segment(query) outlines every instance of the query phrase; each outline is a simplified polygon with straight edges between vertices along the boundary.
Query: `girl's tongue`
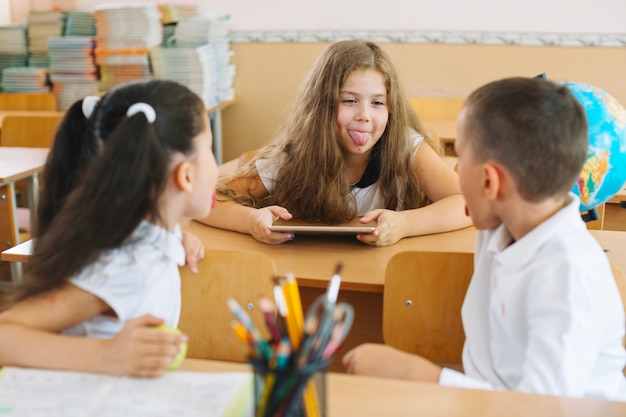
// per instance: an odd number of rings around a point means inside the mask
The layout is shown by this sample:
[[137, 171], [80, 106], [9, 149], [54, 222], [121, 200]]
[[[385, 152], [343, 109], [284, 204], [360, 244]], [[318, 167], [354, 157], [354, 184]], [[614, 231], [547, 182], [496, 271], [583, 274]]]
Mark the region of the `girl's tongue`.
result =
[[368, 132], [362, 132], [354, 130], [349, 130], [348, 132], [354, 143], [359, 146], [362, 146], [366, 144], [370, 137], [370, 133]]

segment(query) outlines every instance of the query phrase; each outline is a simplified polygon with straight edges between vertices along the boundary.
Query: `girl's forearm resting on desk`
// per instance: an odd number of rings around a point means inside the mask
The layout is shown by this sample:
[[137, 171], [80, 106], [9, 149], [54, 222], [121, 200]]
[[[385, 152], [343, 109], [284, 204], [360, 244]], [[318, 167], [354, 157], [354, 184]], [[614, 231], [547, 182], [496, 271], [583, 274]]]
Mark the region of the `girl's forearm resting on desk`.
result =
[[108, 339], [64, 335], [48, 331], [30, 328], [19, 324], [4, 322], [0, 323], [0, 365], [6, 365], [91, 372], [144, 377], [153, 377], [161, 375], [180, 351], [181, 335], [161, 331], [147, 326], [162, 320], [146, 315], [130, 321], [115, 337]]
[[198, 221], [213, 227], [234, 231], [247, 234], [250, 234], [250, 223], [248, 219], [250, 219], [256, 209], [242, 205], [230, 200], [221, 201], [217, 200], [215, 207], [213, 207], [209, 216], [203, 219], [198, 219]]
[[465, 200], [461, 194], [446, 197], [434, 203], [418, 209], [405, 211], [407, 222], [407, 227], [405, 237], [422, 235], [445, 232], [459, 229], [467, 227], [472, 224], [471, 218], [465, 214]]

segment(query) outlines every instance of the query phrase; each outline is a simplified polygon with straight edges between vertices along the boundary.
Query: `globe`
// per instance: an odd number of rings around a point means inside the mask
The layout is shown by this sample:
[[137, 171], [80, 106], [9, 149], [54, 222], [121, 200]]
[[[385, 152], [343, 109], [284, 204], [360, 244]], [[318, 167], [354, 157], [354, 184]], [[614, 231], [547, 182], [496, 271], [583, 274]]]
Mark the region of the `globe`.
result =
[[623, 186], [626, 181], [626, 110], [616, 99], [606, 92], [592, 85], [580, 82], [566, 82], [562, 84], [567, 86], [585, 110], [588, 121], [589, 147], [586, 160], [580, 175], [572, 191], [580, 197], [581, 204], [580, 211], [588, 211], [602, 205], [616, 194]]

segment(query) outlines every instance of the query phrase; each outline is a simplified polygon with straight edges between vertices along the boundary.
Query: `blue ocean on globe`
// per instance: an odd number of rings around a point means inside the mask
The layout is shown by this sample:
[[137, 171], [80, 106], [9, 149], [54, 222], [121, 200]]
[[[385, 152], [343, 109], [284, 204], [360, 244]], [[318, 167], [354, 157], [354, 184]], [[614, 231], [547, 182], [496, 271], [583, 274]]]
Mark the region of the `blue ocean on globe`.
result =
[[567, 86], [585, 110], [589, 127], [589, 147], [586, 161], [579, 178], [572, 191], [580, 197], [581, 202], [580, 211], [587, 211], [602, 205], [616, 194], [623, 186], [626, 181], [626, 110], [616, 99], [606, 92], [592, 85], [580, 82], [566, 82], [562, 84]]

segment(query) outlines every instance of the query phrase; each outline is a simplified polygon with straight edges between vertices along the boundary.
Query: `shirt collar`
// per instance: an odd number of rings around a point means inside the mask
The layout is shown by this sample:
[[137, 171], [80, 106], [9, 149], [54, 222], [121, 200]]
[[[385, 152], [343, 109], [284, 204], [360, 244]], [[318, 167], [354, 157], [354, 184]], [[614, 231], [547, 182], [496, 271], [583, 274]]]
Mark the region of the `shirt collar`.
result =
[[179, 226], [175, 227], [172, 233], [163, 228], [154, 224], [144, 220], [140, 224], [135, 230], [130, 238], [134, 241], [144, 241], [154, 246], [156, 250], [160, 251], [164, 255], [169, 257], [175, 261], [180, 266], [185, 265], [185, 252], [182, 243], [182, 234]]
[[[501, 263], [509, 269], [513, 271], [523, 268], [534, 259], [547, 240], [551, 240], [556, 233], [568, 233], [569, 230], [577, 228], [586, 228], [580, 216], [580, 201], [576, 195], [570, 192], [569, 196], [571, 200], [567, 205], [528, 233], [519, 240], [510, 245], [513, 238], [502, 223], [494, 232], [494, 236], [489, 243], [487, 249]], [[571, 221], [578, 218], [578, 222]]]

